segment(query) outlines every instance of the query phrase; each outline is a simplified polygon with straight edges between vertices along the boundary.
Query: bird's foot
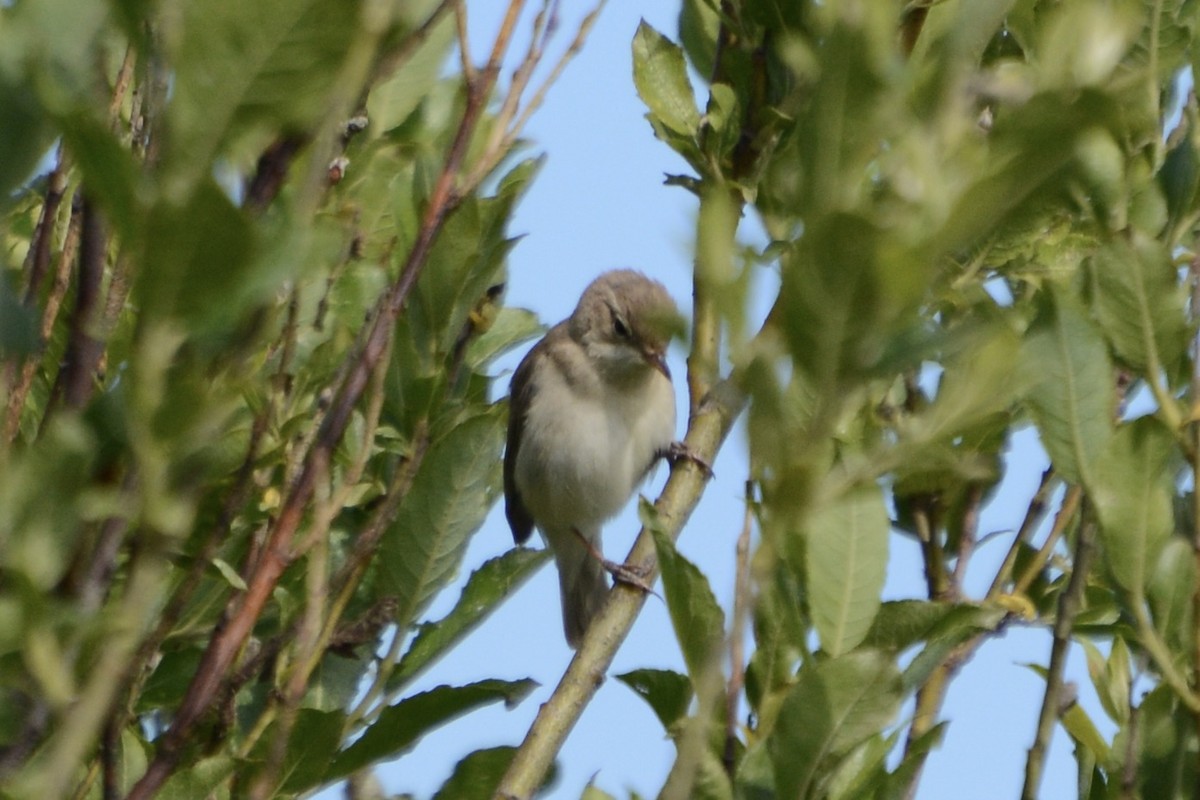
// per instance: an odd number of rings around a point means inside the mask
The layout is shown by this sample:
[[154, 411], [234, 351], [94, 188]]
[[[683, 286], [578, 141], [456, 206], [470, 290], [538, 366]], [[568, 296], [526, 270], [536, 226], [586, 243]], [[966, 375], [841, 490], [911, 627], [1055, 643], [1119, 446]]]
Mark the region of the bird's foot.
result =
[[668, 461], [673, 466], [680, 461], [689, 461], [699, 468], [707, 479], [712, 479], [714, 475], [711, 465], [708, 461], [694, 451], [684, 441], [672, 441], [668, 447], [660, 451], [658, 455]]
[[639, 565], [634, 565], [615, 562], [604, 557], [598, 548], [585, 536], [577, 528], [572, 530], [590, 555], [613, 577], [614, 581], [639, 589], [649, 594], [653, 594], [653, 588], [645, 581], [651, 572], [647, 569]]
[[653, 587], [645, 580], [650, 574], [650, 570], [639, 565], [615, 562], [607, 559], [601, 559], [600, 563], [609, 574], [613, 577], [614, 581], [640, 590], [648, 594], [654, 594]]

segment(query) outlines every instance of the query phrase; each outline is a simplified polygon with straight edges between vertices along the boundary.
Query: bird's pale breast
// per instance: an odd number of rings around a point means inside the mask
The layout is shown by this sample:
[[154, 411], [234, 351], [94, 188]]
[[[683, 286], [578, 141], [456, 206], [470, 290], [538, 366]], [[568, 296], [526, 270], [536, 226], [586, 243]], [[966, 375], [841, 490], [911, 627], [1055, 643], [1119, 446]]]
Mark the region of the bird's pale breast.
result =
[[[592, 531], [621, 510], [655, 458], [674, 438], [675, 417], [674, 396], [670, 381], [657, 372], [648, 372], [645, 380], [635, 387], [605, 388], [589, 397], [571, 388], [557, 370], [544, 370], [525, 418], [525, 433], [516, 466], [516, 481], [526, 504], [539, 526]], [[559, 392], [575, 392], [574, 402], [565, 403], [553, 401]], [[536, 443], [553, 443], [553, 447], [539, 449]]]

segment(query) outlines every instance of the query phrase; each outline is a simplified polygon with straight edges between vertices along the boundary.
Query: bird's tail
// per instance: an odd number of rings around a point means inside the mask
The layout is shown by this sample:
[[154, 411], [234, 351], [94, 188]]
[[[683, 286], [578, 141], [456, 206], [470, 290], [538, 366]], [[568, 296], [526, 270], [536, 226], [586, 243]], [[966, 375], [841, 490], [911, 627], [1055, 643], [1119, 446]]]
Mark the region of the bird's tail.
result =
[[609, 589], [606, 571], [596, 558], [577, 540], [568, 542], [567, 553], [558, 552], [558, 562], [565, 637], [570, 647], [577, 648], [584, 634], [603, 604]]

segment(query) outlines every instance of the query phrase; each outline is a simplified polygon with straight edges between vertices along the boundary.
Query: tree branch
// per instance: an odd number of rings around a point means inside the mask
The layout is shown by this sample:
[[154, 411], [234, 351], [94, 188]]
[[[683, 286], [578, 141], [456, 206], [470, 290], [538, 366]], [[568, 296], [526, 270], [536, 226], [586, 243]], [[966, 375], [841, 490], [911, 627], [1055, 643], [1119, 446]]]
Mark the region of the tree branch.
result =
[[1053, 633], [1053, 640], [1045, 690], [1034, 742], [1029, 751], [1021, 800], [1037, 800], [1046, 753], [1054, 726], [1061, 712], [1060, 693], [1063, 687], [1063, 675], [1075, 618], [1081, 606], [1096, 534], [1096, 524], [1084, 502], [1081, 524], [1079, 528], [1071, 575], [1065, 591], [1060, 595]]

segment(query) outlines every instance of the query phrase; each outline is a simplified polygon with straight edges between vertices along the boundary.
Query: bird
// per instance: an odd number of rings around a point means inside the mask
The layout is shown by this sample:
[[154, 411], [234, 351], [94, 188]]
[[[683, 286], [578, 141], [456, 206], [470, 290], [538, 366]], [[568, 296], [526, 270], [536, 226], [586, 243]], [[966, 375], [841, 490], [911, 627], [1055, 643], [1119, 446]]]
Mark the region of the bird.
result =
[[607, 576], [647, 589], [635, 569], [606, 560], [601, 553], [601, 527], [622, 509], [659, 460], [686, 457], [708, 467], [675, 438], [676, 416], [674, 389], [665, 357], [670, 338], [683, 328], [682, 316], [664, 285], [633, 269], [605, 271], [587, 286], [571, 316], [550, 328], [521, 361], [511, 380], [508, 429], [503, 471], [506, 516], [516, 544], [526, 543], [536, 526], [554, 555], [559, 575], [564, 634], [569, 646], [576, 650], [610, 589]]

